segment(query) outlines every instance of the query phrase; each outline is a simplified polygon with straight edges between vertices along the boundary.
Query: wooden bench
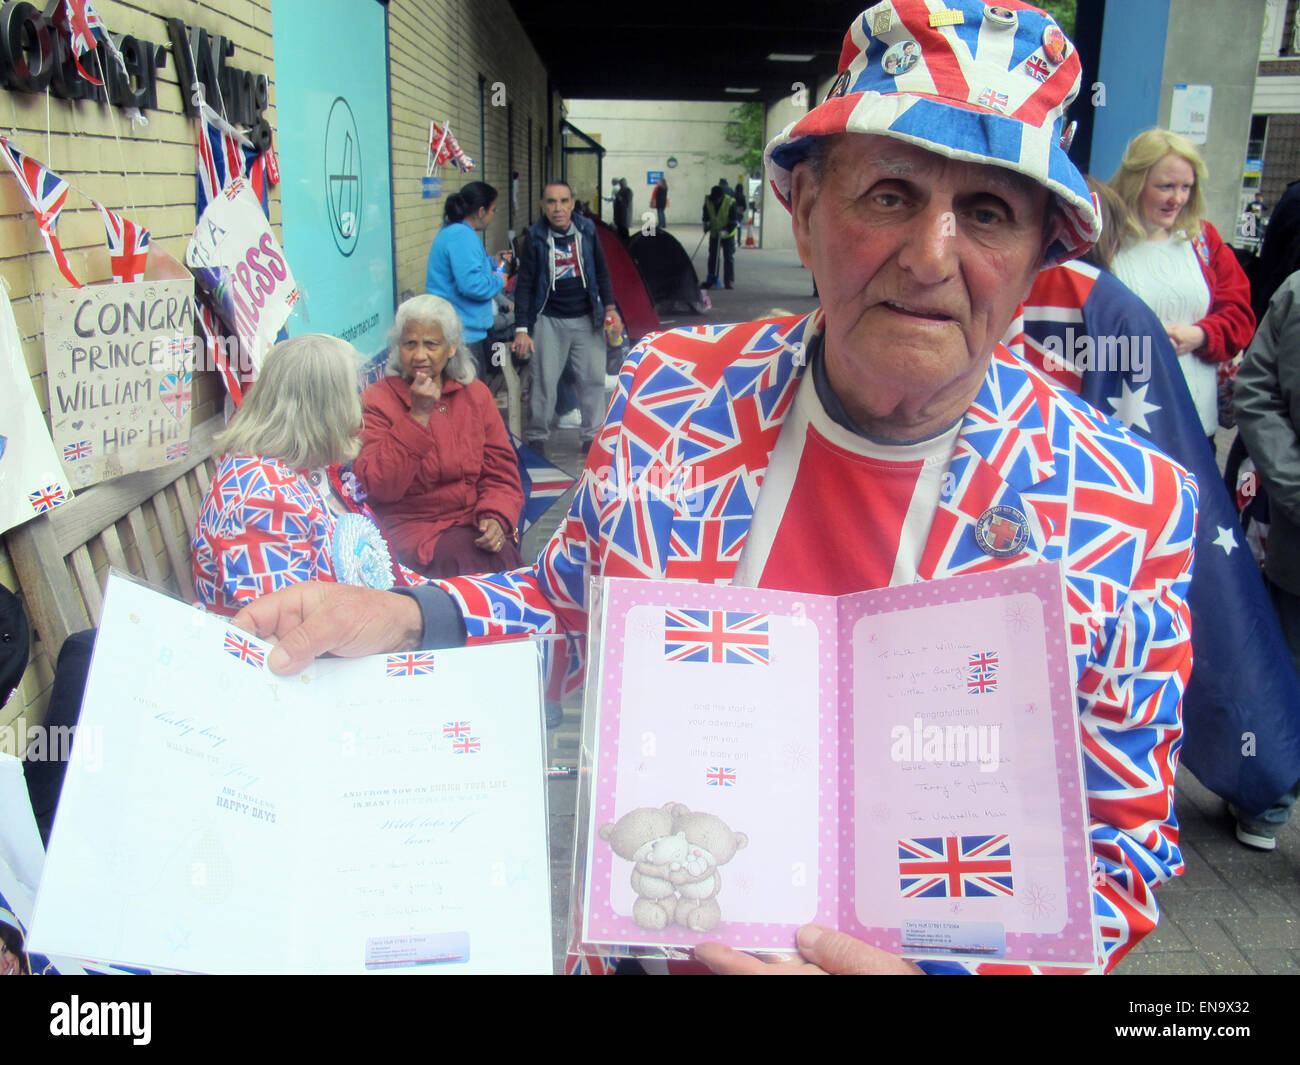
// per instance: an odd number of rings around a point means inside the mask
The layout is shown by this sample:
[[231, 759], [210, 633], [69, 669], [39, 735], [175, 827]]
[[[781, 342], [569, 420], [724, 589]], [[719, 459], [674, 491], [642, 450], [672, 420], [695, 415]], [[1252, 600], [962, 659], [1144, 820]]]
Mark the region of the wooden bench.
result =
[[53, 657], [69, 634], [99, 624], [102, 608], [102, 582], [96, 571], [111, 566], [141, 578], [158, 588], [192, 603], [195, 599], [191, 565], [190, 540], [213, 473], [213, 438], [224, 429], [224, 420], [217, 415], [193, 429], [188, 457], [159, 468], [127, 475], [77, 491], [73, 500], [10, 531], [7, 539], [32, 626]]

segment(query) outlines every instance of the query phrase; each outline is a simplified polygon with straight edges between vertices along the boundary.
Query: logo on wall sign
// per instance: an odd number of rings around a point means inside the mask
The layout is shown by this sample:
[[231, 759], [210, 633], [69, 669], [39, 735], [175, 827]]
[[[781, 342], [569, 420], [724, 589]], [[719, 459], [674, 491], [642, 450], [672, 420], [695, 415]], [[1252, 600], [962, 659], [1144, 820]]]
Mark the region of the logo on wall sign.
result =
[[324, 142], [324, 164], [325, 194], [333, 239], [342, 255], [348, 257], [355, 251], [359, 235], [362, 198], [362, 167], [359, 135], [353, 114], [346, 100], [340, 96], [332, 104], [326, 126]]

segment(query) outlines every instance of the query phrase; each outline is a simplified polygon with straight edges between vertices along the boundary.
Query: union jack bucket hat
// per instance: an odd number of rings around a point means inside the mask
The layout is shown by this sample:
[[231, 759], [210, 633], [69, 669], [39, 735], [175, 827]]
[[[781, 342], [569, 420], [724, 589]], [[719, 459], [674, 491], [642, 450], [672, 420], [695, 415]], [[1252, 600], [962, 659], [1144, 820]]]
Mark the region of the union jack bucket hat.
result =
[[836, 80], [824, 101], [775, 137], [765, 149], [766, 174], [778, 198], [789, 210], [791, 170], [807, 155], [813, 138], [843, 133], [886, 135], [953, 159], [1008, 168], [1035, 180], [1053, 192], [1066, 225], [1044, 256], [1046, 266], [1085, 254], [1100, 235], [1101, 214], [1080, 172], [1067, 155], [1069, 133], [1063, 137], [1064, 112], [1079, 92], [1082, 68], [1076, 49], [1048, 14], [1017, 0], [988, 4], [971, 0], [884, 0], [861, 13], [845, 34]]

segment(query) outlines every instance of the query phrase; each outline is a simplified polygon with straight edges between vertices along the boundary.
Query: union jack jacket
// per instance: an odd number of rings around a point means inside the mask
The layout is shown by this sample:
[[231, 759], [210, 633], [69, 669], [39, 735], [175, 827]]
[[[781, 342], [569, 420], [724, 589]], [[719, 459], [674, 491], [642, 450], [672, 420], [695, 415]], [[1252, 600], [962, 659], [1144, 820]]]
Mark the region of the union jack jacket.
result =
[[[987, 571], [1029, 560], [1062, 561], [1066, 571], [1068, 632], [1073, 654], [1094, 859], [1094, 908], [1110, 967], [1156, 924], [1153, 886], [1183, 871], [1173, 807], [1174, 774], [1181, 735], [1180, 704], [1192, 663], [1186, 595], [1192, 572], [1196, 482], [1179, 466], [1074, 396], [1064, 394], [1000, 344], [977, 397], [965, 415], [918, 572], [922, 580]], [[823, 321], [820, 309], [811, 315], [735, 325], [699, 326], [646, 337], [625, 362], [607, 420], [588, 457], [570, 512], [531, 569], [437, 582], [457, 600], [471, 639], [586, 630], [585, 589], [591, 575], [729, 582], [740, 559], [769, 459]], [[986, 510], [999, 504], [1014, 507], [1028, 519], [1029, 539], [1022, 554], [1008, 558], [991, 557], [976, 544], [975, 525]]]

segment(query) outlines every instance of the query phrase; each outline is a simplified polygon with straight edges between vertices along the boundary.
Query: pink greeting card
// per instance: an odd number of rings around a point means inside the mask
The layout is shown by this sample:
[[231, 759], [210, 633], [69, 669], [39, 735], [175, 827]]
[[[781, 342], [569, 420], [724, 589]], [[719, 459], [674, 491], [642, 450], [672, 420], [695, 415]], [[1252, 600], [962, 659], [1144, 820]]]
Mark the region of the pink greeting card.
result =
[[1096, 960], [1081, 763], [1059, 565], [1040, 564], [835, 598], [756, 589], [614, 579], [604, 582], [588, 706], [585, 846], [577, 866], [583, 948], [640, 952], [719, 940], [749, 950], [791, 950], [798, 926], [816, 921], [905, 956], [1092, 966]]

